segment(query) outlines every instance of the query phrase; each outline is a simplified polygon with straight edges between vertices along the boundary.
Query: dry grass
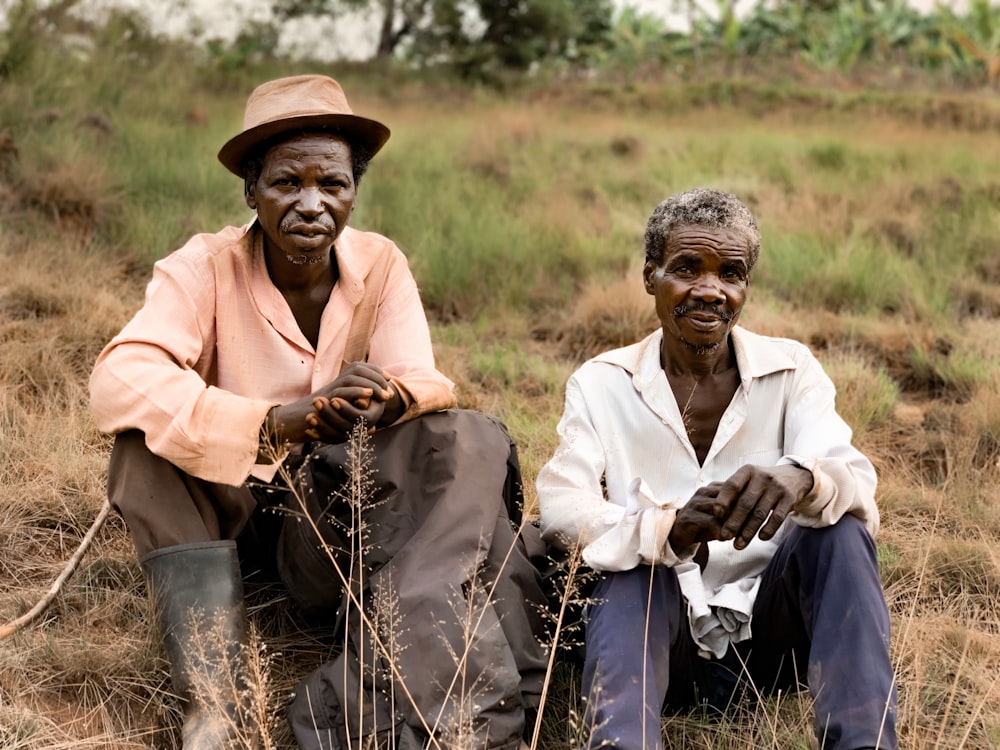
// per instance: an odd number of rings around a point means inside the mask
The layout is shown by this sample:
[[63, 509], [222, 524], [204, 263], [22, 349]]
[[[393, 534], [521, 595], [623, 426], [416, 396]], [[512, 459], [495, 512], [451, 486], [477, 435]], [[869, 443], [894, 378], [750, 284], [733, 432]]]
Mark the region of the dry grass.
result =
[[[893, 655], [900, 693], [899, 729], [903, 748], [990, 750], [1000, 746], [1000, 400], [995, 284], [1000, 268], [987, 258], [970, 261], [979, 270], [956, 288], [965, 300], [960, 318], [943, 322], [930, 302], [904, 316], [809, 306], [766, 285], [756, 289], [743, 321], [756, 330], [809, 342], [841, 386], [841, 407], [880, 471], [883, 524], [879, 547], [893, 625]], [[0, 255], [0, 457], [0, 620], [12, 620], [41, 596], [77, 544], [102, 503], [108, 440], [94, 431], [86, 403], [86, 377], [99, 349], [139, 304], [147, 268], [96, 248], [92, 224], [103, 221], [110, 203], [82, 196], [106, 184], [99, 172], [93, 183], [71, 175], [39, 177], [1, 209], [5, 235]], [[120, 521], [111, 519], [77, 573], [41, 621], [0, 644], [0, 747], [21, 749], [177, 747], [179, 717], [131, 545]], [[617, 247], [612, 271], [583, 283], [570, 304], [480, 320], [448, 320], [435, 327], [441, 367], [458, 381], [462, 404], [500, 414], [519, 441], [529, 503], [535, 473], [552, 449], [563, 381], [576, 363], [602, 349], [636, 339], [655, 326], [635, 268], [623, 273]], [[919, 169], [907, 179], [907, 149], [934, 149], [948, 134], [897, 125], [877, 127], [873, 150], [899, 142], [901, 171], [885, 177], [880, 201], [848, 196], [838, 183], [798, 182], [797, 171], [835, 157], [836, 150], [805, 153], [759, 177], [737, 161], [723, 178], [752, 187], [754, 206], [774, 232], [818, 231], [843, 239], [849, 226], [887, 246], [926, 248], [930, 235], [928, 207], [962, 204], [954, 186]], [[667, 748], [812, 748], [809, 701], [800, 695], [765, 702], [758, 711], [711, 724], [696, 716], [665, 719], [664, 735]], [[330, 639], [299, 624], [282, 592], [264, 588], [251, 591], [250, 614], [267, 646], [265, 706], [284, 698], [298, 679], [332, 655]], [[601, 191], [568, 195], [558, 183], [543, 187], [527, 221], [555, 210], [560, 232], [573, 229], [572, 212], [592, 208], [580, 227], [603, 238], [636, 220]], [[537, 112], [517, 108], [475, 128], [468, 158], [496, 181], [509, 180], [510, 158], [497, 140], [538, 141]], [[569, 748], [582, 733], [576, 673], [557, 664], [538, 737], [540, 748]], [[685, 150], [646, 135], [640, 122], [615, 163], [617, 184], [647, 190], [630, 158], [647, 159], [648, 170], [665, 169], [656, 158]], [[583, 147], [616, 139], [612, 120], [597, 118], [577, 134]], [[277, 748], [293, 746], [287, 731], [279, 725], [268, 740]], [[655, 189], [664, 194], [680, 177], [663, 171]], [[780, 187], [790, 173], [797, 189]]]

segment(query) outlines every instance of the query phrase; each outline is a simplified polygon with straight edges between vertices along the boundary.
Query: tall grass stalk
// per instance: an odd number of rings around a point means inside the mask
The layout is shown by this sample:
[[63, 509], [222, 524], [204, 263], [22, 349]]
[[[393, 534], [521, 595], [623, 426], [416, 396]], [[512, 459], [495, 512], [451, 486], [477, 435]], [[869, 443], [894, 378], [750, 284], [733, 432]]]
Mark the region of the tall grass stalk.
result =
[[548, 645], [548, 658], [542, 686], [536, 721], [531, 731], [530, 750], [536, 750], [539, 745], [539, 739], [555, 668], [556, 659], [562, 644], [562, 639], [567, 623], [568, 606], [587, 604], [575, 597], [580, 584], [581, 568], [583, 561], [580, 549], [574, 545], [566, 553], [563, 594], [559, 602], [559, 610], [555, 617], [551, 641]]
[[[349, 479], [348, 499], [352, 508], [352, 518], [360, 518], [360, 512], [369, 498], [366, 489], [370, 489], [370, 463], [369, 434], [367, 425], [362, 421], [355, 425], [348, 439], [350, 461], [347, 467]], [[362, 570], [361, 564], [344, 571], [336, 558], [335, 551], [326, 544], [322, 545], [335, 573], [348, 606], [354, 607], [365, 631], [372, 640], [378, 653], [385, 655], [392, 654], [393, 650], [386, 646], [378, 630], [374, 625], [360, 597], [354, 570]], [[279, 473], [298, 505], [296, 517], [307, 523], [317, 540], [324, 539], [318, 526], [325, 520], [314, 518], [308, 511], [307, 503], [297, 478], [282, 463]], [[419, 707], [407, 687], [405, 679], [394, 662], [388, 661], [387, 665], [406, 700], [410, 703], [433, 747], [441, 748], [426, 718], [419, 713]], [[350, 566], [354, 566], [356, 548], [352, 545]], [[352, 539], [360, 530], [353, 528], [351, 535]], [[364, 726], [359, 715], [359, 729]], [[354, 516], [355, 507], [359, 515]], [[360, 689], [364, 689], [363, 679]]]

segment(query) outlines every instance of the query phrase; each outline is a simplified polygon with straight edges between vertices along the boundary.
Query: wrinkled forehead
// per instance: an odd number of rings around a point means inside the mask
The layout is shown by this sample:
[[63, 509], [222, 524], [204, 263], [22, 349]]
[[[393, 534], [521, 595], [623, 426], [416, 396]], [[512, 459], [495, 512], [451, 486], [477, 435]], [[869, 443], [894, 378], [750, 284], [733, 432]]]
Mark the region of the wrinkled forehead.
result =
[[722, 227], [691, 223], [678, 223], [669, 227], [664, 239], [664, 259], [680, 253], [715, 255], [728, 260], [739, 259], [749, 264], [752, 241], [745, 231], [735, 227]]

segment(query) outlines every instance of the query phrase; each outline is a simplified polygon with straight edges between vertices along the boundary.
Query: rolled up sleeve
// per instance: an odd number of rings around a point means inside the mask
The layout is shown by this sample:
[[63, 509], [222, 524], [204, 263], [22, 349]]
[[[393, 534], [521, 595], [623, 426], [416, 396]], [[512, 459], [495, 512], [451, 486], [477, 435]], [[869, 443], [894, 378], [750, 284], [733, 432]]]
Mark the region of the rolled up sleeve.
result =
[[872, 463], [851, 444], [852, 431], [835, 409], [835, 387], [816, 360], [810, 358], [810, 362], [802, 367], [797, 390], [789, 400], [785, 429], [785, 455], [778, 463], [793, 464], [810, 471], [813, 476], [813, 487], [810, 493], [795, 506], [789, 517], [799, 526], [820, 527], [834, 525], [846, 514], [852, 514], [862, 520], [873, 536], [878, 532], [880, 518], [875, 499], [877, 476]]
[[191, 475], [210, 481], [239, 486], [248, 476], [256, 461], [260, 426], [274, 402], [241, 396], [209, 385], [196, 368], [213, 341], [214, 288], [202, 277], [186, 278], [194, 270], [177, 261], [169, 264], [158, 263], [148, 287], [144, 306], [100, 354], [90, 378], [91, 406], [97, 428], [106, 433], [116, 433], [132, 429], [142, 430], [150, 450]]

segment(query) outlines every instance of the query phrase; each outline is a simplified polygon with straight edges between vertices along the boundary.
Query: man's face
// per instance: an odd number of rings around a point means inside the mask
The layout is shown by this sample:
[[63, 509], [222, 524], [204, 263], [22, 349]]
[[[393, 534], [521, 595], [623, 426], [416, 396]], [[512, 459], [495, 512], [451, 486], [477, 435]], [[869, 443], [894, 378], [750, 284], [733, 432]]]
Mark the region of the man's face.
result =
[[662, 263], [647, 262], [643, 270], [646, 292], [654, 296], [656, 308], [665, 336], [672, 336], [690, 349], [698, 351], [711, 351], [727, 341], [729, 332], [736, 323], [745, 301], [749, 282], [746, 240], [734, 231], [691, 225], [675, 227], [667, 239]]
[[256, 210], [260, 224], [265, 233], [268, 251], [296, 265], [322, 262], [327, 258], [335, 240], [346, 226], [355, 201], [356, 188], [352, 174], [351, 151], [348, 143], [332, 135], [318, 134], [302, 134], [274, 145], [264, 154], [262, 171], [257, 180], [246, 185], [246, 199], [249, 207]]

